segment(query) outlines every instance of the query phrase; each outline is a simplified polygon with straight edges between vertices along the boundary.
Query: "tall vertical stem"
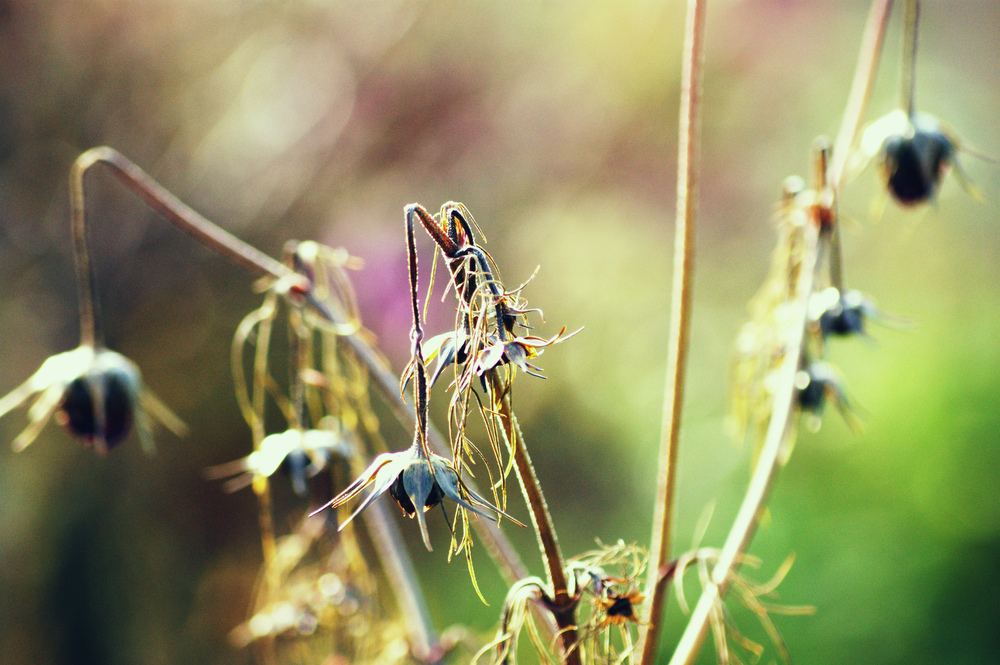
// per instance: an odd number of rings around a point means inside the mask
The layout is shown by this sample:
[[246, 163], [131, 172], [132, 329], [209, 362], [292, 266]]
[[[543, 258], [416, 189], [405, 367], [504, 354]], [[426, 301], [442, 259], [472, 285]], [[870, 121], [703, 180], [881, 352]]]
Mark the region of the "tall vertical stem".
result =
[[689, 0], [685, 32], [679, 128], [677, 198], [676, 202], [672, 304], [656, 501], [654, 507], [652, 546], [650, 557], [648, 588], [652, 589], [645, 631], [640, 629], [639, 646], [642, 664], [648, 665], [654, 662], [658, 644], [665, 596], [669, 581], [665, 574], [671, 555], [677, 458], [690, 331], [690, 320], [695, 256], [694, 243], [698, 195], [701, 76], [703, 58], [706, 0]]

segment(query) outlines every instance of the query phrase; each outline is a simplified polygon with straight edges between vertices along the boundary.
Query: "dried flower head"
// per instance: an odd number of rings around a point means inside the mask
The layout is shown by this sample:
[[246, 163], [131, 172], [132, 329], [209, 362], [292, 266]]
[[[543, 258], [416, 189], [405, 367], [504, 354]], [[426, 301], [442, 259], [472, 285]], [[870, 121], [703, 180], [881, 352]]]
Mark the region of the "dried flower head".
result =
[[857, 290], [849, 290], [842, 293], [835, 287], [829, 287], [812, 295], [809, 302], [809, 319], [817, 324], [823, 338], [831, 336], [845, 337], [855, 335], [866, 335], [866, 321], [879, 317], [879, 310], [872, 300]]
[[795, 378], [798, 405], [804, 413], [809, 414], [808, 427], [815, 431], [820, 425], [820, 418], [826, 403], [831, 401], [843, 417], [849, 428], [855, 431], [860, 430], [860, 423], [855, 414], [856, 407], [852, 405], [842, 386], [843, 383], [837, 371], [828, 363], [821, 361], [815, 361], [810, 363], [796, 373]]
[[280, 469], [285, 469], [291, 477], [294, 491], [302, 498], [307, 494], [306, 481], [324, 469], [334, 454], [348, 459], [351, 454], [350, 447], [340, 433], [324, 430], [309, 430], [289, 429], [284, 432], [268, 435], [262, 441], [258, 449], [243, 458], [208, 468], [205, 473], [207, 477], [214, 479], [232, 476], [224, 485], [226, 491], [236, 491], [250, 485], [257, 476], [269, 477]]
[[931, 115], [915, 112], [909, 115], [900, 108], [875, 121], [864, 131], [861, 141], [861, 152], [865, 162], [875, 157], [880, 175], [889, 191], [900, 205], [911, 206], [933, 200], [944, 177], [953, 167], [963, 187], [971, 193], [975, 191], [957, 163], [957, 153], [960, 144], [954, 133]]
[[600, 662], [634, 662], [634, 639], [631, 628], [639, 623], [638, 612], [646, 597], [643, 578], [648, 556], [644, 548], [619, 541], [612, 545], [599, 544], [600, 548], [572, 558], [567, 565], [573, 574], [581, 609], [581, 637], [577, 647]]
[[27, 381], [0, 399], [0, 417], [38, 393], [37, 397], [28, 410], [29, 425], [13, 442], [14, 451], [19, 451], [31, 444], [54, 413], [70, 432], [103, 454], [126, 438], [134, 425], [138, 425], [138, 432], [144, 449], [151, 451], [153, 447], [149, 414], [178, 436], [185, 436], [187, 429], [183, 422], [142, 384], [140, 371], [132, 361], [113, 351], [88, 345], [82, 345], [76, 349], [49, 357]]
[[481, 510], [476, 506], [482, 506], [519, 524], [517, 521], [479, 495], [469, 490], [459, 477], [451, 462], [435, 454], [425, 455], [421, 447], [415, 444], [405, 451], [379, 454], [365, 471], [341, 493], [312, 514], [328, 508], [336, 508], [358, 495], [369, 485], [373, 485], [370, 492], [350, 516], [340, 526], [341, 530], [362, 511], [387, 490], [408, 517], [417, 517], [423, 541], [428, 550], [432, 550], [424, 516], [433, 507], [441, 503], [447, 521], [447, 514], [441, 501], [446, 497], [462, 507], [488, 519], [495, 520], [494, 516]]

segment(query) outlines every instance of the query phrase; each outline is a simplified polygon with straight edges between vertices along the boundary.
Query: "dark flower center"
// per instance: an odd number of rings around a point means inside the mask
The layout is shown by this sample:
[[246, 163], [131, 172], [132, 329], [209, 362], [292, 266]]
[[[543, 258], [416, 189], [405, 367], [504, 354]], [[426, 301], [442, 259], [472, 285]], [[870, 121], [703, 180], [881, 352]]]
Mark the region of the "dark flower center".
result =
[[917, 131], [913, 137], [894, 136], [887, 139], [884, 145], [884, 152], [888, 174], [888, 186], [899, 202], [906, 204], [915, 204], [932, 197], [954, 154], [954, 148], [946, 136], [936, 132]]
[[[63, 396], [61, 408], [66, 417], [67, 425], [73, 434], [89, 439], [100, 437], [109, 448], [118, 444], [127, 436], [132, 426], [134, 406], [130, 394], [131, 381], [127, 373], [123, 370], [111, 368], [102, 372], [74, 379], [68, 386]], [[103, 399], [103, 432], [99, 430], [99, 425], [94, 402], [94, 393]], [[92, 385], [98, 389], [92, 391]]]
[[634, 615], [633, 607], [630, 598], [622, 596], [615, 598], [611, 605], [607, 608], [606, 612], [607, 616], [612, 617], [620, 616], [626, 618], [632, 618]]
[[[409, 517], [415, 516], [416, 511], [415, 506], [406, 491], [404, 483], [404, 472], [399, 475], [389, 488], [390, 495], [395, 499], [402, 510]], [[438, 483], [434, 482], [424, 504], [423, 508], [428, 509], [438, 504], [445, 495]]]

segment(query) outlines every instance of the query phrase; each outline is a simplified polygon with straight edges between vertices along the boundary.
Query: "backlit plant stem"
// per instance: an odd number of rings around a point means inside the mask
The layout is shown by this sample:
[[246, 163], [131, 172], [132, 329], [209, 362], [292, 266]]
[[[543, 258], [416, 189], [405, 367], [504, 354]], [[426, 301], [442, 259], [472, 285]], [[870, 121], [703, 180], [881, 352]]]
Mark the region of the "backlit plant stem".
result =
[[678, 172], [674, 251], [674, 266], [666, 383], [660, 447], [657, 492], [654, 507], [653, 530], [647, 588], [651, 590], [646, 623], [640, 628], [638, 647], [643, 665], [651, 665], [655, 660], [661, 627], [664, 601], [669, 584], [667, 572], [671, 555], [676, 473], [689, 339], [695, 253], [694, 244], [698, 197], [700, 108], [706, 0], [689, 0], [687, 14], [681, 89], [678, 154]]
[[[746, 551], [754, 535], [781, 463], [782, 453], [795, 435], [795, 375], [799, 367], [807, 318], [807, 302], [813, 286], [818, 250], [820, 209], [818, 204], [813, 206], [805, 233], [801, 267], [789, 318], [789, 329], [793, 331], [785, 350], [785, 356], [777, 372], [778, 382], [763, 446], [747, 492], [708, 582], [701, 595], [670, 661], [670, 665], [688, 665], [696, 660], [708, 630], [711, 612], [725, 595], [742, 553]], [[825, 179], [834, 189], [834, 201], [842, 179], [848, 152], [860, 129], [883, 42], [891, 0], [876, 0], [871, 7], [863, 39], [859, 61], [840, 132], [837, 138], [833, 163]]]
[[581, 665], [580, 650], [577, 646], [577, 638], [575, 614], [575, 603], [570, 593], [563, 561], [553, 523], [517, 421], [511, 408], [509, 396], [505, 394], [504, 386], [495, 368], [487, 372], [491, 392], [497, 409], [502, 431], [514, 460], [515, 471], [527, 504], [548, 576], [549, 587], [553, 594], [554, 607], [552, 612], [558, 628], [563, 660], [566, 665]]

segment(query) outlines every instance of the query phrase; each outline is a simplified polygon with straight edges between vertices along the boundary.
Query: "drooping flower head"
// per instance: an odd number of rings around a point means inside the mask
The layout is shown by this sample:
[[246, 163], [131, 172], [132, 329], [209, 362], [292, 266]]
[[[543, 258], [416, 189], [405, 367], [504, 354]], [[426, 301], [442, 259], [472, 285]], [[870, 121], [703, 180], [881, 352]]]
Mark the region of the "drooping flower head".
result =
[[58, 419], [73, 434], [102, 454], [125, 439], [136, 425], [144, 449], [151, 451], [153, 447], [149, 414], [180, 437], [186, 434], [186, 425], [143, 385], [139, 368], [131, 361], [115, 351], [83, 344], [76, 349], [49, 357], [29, 379], [0, 400], [0, 417], [22, 404], [34, 395], [38, 395], [28, 410], [29, 425], [13, 442], [14, 451], [22, 450], [32, 443], [53, 414], [58, 413]]
[[901, 206], [912, 206], [934, 200], [945, 176], [953, 169], [963, 187], [974, 196], [978, 196], [956, 159], [960, 143], [954, 132], [931, 115], [917, 112], [910, 114], [898, 109], [871, 123], [863, 133], [860, 148], [864, 161], [875, 158], [880, 176], [890, 194]]
[[444, 458], [432, 453], [427, 457], [419, 446], [413, 445], [404, 451], [380, 454], [362, 474], [342, 492], [319, 510], [338, 507], [357, 496], [370, 485], [371, 489], [351, 515], [339, 525], [341, 530], [377, 498], [388, 490], [406, 516], [417, 519], [423, 541], [428, 550], [432, 550], [424, 515], [432, 508], [440, 504], [447, 520], [447, 512], [441, 503], [443, 498], [449, 498], [460, 506], [488, 519], [496, 520], [494, 516], [480, 509], [485, 508], [519, 523], [508, 515], [471, 490], [462, 482], [452, 464]]
[[350, 447], [342, 435], [332, 431], [311, 429], [305, 431], [293, 428], [280, 433], [268, 435], [262, 441], [259, 449], [240, 459], [208, 468], [204, 474], [211, 479], [234, 476], [225, 482], [225, 491], [236, 491], [250, 485], [257, 477], [269, 477], [280, 469], [285, 469], [291, 478], [293, 489], [298, 496], [305, 497], [307, 493], [307, 480], [325, 469], [334, 454], [346, 458], [350, 457]]
[[342, 492], [314, 513], [329, 508], [336, 508], [353, 498], [371, 484], [372, 489], [355, 510], [341, 525], [341, 529], [387, 490], [407, 516], [417, 518], [423, 541], [428, 550], [432, 550], [424, 514], [447, 497], [463, 508], [489, 519], [496, 519], [478, 507], [484, 507], [495, 513], [515, 520], [467, 487], [462, 481], [454, 465], [445, 458], [430, 452], [427, 442], [428, 416], [428, 385], [421, 343], [423, 336], [417, 293], [417, 260], [413, 225], [414, 209], [412, 205], [407, 207], [406, 218], [409, 275], [413, 323], [411, 334], [411, 366], [416, 378], [414, 382], [414, 398], [416, 410], [416, 423], [413, 443], [405, 451], [379, 454], [364, 472]]

